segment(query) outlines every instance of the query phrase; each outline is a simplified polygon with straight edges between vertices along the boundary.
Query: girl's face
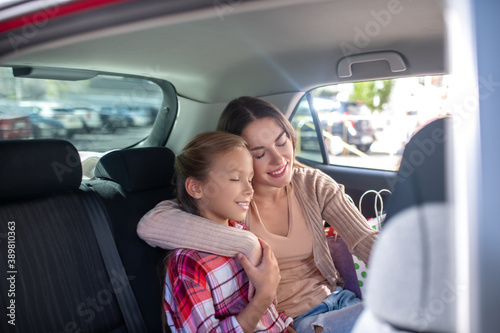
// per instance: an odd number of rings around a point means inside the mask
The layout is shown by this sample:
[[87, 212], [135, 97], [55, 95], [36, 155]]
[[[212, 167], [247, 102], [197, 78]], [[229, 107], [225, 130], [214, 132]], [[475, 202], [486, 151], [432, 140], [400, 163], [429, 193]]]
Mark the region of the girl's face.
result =
[[292, 172], [294, 157], [293, 145], [285, 131], [275, 119], [269, 117], [254, 120], [242, 130], [242, 136], [248, 143], [253, 159], [254, 175], [253, 182], [255, 189], [259, 186], [265, 185], [277, 188], [281, 188], [290, 183], [292, 176]]
[[246, 149], [240, 147], [220, 156], [216, 156], [209, 173], [207, 179], [199, 184], [200, 194], [198, 198], [198, 206], [200, 215], [213, 221], [222, 224], [227, 224], [229, 219], [237, 221], [242, 221], [245, 219], [253, 193], [252, 185], [253, 171], [251, 153]]

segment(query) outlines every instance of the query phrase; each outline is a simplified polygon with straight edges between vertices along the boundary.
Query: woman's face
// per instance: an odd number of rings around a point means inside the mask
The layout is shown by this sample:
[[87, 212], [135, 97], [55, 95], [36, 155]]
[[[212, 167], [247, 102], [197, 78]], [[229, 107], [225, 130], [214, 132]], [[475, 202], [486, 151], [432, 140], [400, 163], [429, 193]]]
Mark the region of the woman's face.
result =
[[272, 118], [266, 117], [254, 121], [245, 127], [241, 134], [248, 144], [253, 158], [254, 176], [253, 181], [254, 187], [265, 185], [278, 188], [286, 186], [291, 181], [294, 156], [293, 146], [284, 129], [280, 126], [278, 122]]

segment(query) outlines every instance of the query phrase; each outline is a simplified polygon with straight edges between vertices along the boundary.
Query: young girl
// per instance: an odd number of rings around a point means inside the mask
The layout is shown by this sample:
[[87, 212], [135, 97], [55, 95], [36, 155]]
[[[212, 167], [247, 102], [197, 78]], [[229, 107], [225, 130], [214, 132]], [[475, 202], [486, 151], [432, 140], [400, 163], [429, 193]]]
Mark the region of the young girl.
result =
[[[251, 332], [255, 331], [278, 332], [286, 332], [293, 319], [277, 312], [273, 303], [280, 277], [277, 262], [267, 243], [262, 240], [263, 257], [261, 265], [254, 267], [243, 255], [236, 259], [188, 249], [178, 249], [168, 256], [165, 284], [164, 306], [168, 325], [173, 332]], [[227, 227], [244, 228], [237, 221], [244, 221], [253, 195], [252, 182], [253, 174], [252, 157], [243, 138], [223, 132], [209, 132], [197, 136], [185, 147], [175, 162], [177, 196], [178, 204], [184, 211], [201, 216], [219, 225]], [[249, 278], [255, 288], [255, 294], [249, 302]]]

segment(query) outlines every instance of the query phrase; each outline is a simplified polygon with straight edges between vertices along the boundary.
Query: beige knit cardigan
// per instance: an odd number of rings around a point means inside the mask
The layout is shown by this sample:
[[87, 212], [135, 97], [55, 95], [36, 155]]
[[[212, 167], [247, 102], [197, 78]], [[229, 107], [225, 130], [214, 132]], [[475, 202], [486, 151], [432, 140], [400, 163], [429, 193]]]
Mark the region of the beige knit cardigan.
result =
[[[368, 226], [365, 219], [358, 210], [347, 198], [344, 192], [344, 186], [340, 185], [327, 175], [317, 169], [301, 168], [295, 168], [291, 183], [313, 238], [313, 254], [316, 265], [325, 278], [335, 287], [338, 275], [331, 258], [324, 231], [324, 221], [334, 228], [344, 240], [352, 253], [367, 263], [373, 243], [377, 236], [377, 232]], [[190, 214], [180, 210], [175, 202], [166, 200], [161, 202], [141, 219], [137, 228], [138, 235], [150, 245], [168, 249], [187, 248], [232, 257], [241, 252], [254, 261], [260, 256], [260, 247], [257, 237], [250, 232], [221, 225], [201, 217]]]

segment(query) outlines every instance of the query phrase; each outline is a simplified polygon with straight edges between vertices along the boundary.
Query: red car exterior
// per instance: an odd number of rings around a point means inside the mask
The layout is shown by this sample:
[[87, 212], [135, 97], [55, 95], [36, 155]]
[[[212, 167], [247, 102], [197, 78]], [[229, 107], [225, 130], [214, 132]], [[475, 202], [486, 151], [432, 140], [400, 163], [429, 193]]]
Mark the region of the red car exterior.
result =
[[32, 129], [30, 121], [28, 117], [26, 116], [12, 115], [0, 114], [0, 140], [17, 139], [23, 139], [32, 138]]

